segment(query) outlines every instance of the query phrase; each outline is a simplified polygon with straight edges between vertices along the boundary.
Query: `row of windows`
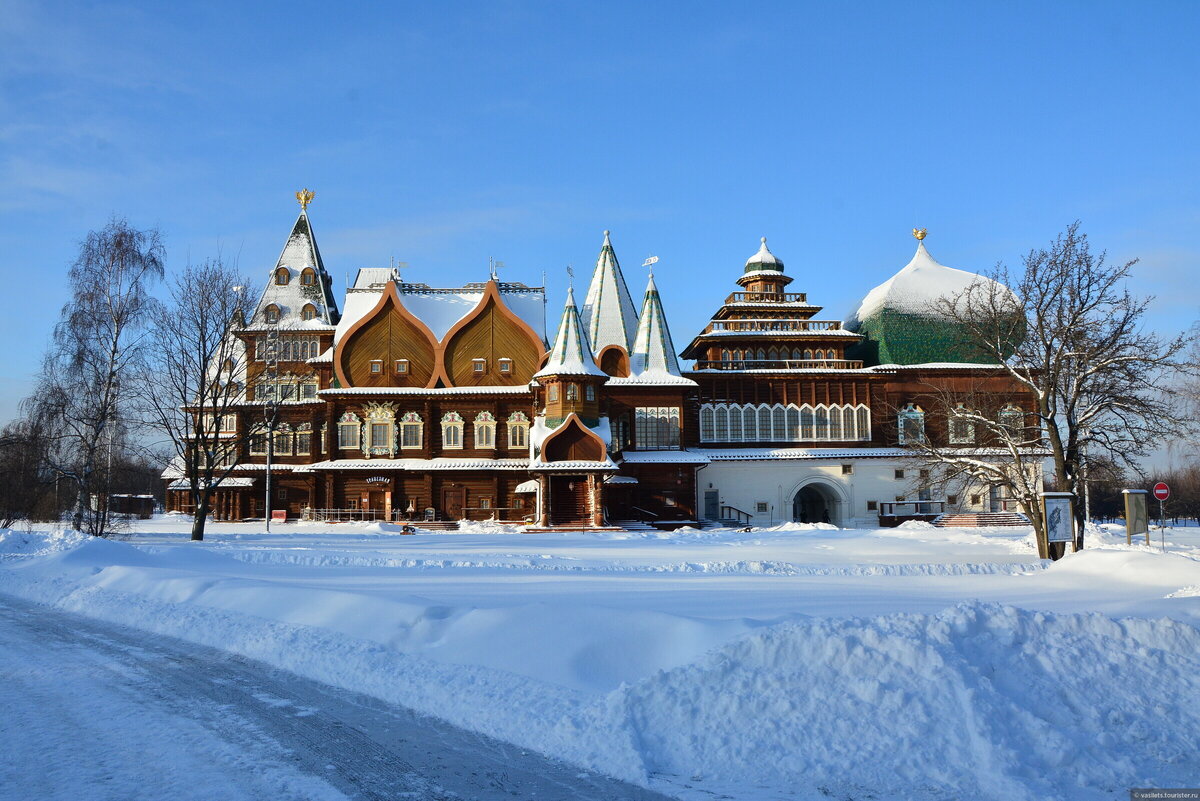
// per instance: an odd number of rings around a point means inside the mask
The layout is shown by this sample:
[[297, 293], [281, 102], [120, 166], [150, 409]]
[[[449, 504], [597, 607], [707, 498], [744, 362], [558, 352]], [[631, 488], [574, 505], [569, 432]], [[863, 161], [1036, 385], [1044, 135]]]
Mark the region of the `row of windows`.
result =
[[[400, 449], [418, 449], [423, 447], [424, 433], [424, 421], [417, 412], [407, 412], [397, 420], [368, 418], [364, 424], [354, 412], [343, 415], [338, 424], [338, 447], [343, 450], [361, 449], [369, 455], [389, 454], [395, 451], [395, 436], [398, 428]], [[493, 449], [497, 447], [497, 422], [490, 412], [479, 412], [472, 423], [475, 449]], [[464, 449], [464, 431], [466, 423], [458, 412], [448, 412], [441, 418], [442, 449]], [[507, 449], [528, 449], [530, 420], [523, 412], [513, 412], [506, 421]]]
[[[578, 402], [580, 395], [580, 384], [572, 383], [565, 384], [565, 402]], [[559, 401], [559, 385], [552, 383], [547, 387], [547, 401], [550, 403], [555, 403]], [[584, 388], [584, 395], [587, 402], [596, 401], [595, 385], [587, 384]]]
[[801, 405], [704, 404], [700, 411], [700, 438], [706, 442], [763, 442], [836, 441], [867, 441], [871, 439], [870, 412], [866, 405]]
[[680, 447], [680, 407], [637, 407], [635, 411], [635, 434], [638, 447], [644, 449], [676, 449]]
[[[263, 310], [264, 322], [271, 324], [278, 323], [282, 313], [280, 307], [275, 304], [270, 304]], [[302, 320], [307, 321], [315, 319], [318, 314], [316, 307], [310, 303], [304, 305], [301, 310], [300, 316]]]
[[[276, 428], [272, 433], [271, 446], [272, 453], [277, 456], [302, 455], [311, 455], [313, 434], [310, 424], [303, 424], [294, 429], [289, 425], [285, 423]], [[268, 441], [266, 431], [253, 434], [250, 438], [250, 453], [256, 455], [266, 454]]]
[[[300, 278], [301, 285], [306, 286], [312, 286], [316, 284], [316, 272], [310, 267], [306, 267], [301, 271]], [[275, 273], [275, 281], [276, 285], [282, 286], [289, 285], [291, 278], [290, 270], [284, 267], [279, 267]]]
[[257, 361], [303, 361], [320, 355], [319, 340], [314, 337], [292, 337], [282, 336], [275, 338], [260, 336], [256, 338], [255, 355]]
[[721, 354], [721, 362], [755, 360], [761, 361], [798, 360], [823, 360], [840, 358], [835, 348], [826, 349], [796, 348], [791, 349], [770, 347], [754, 349], [722, 349]]
[[[897, 419], [898, 442], [902, 445], [924, 443], [926, 439], [925, 422], [925, 412], [920, 406], [909, 403], [898, 412]], [[967, 416], [981, 414], [960, 403], [955, 408], [948, 421], [948, 443], [964, 445], [976, 443], [976, 426]], [[1025, 412], [1013, 404], [1008, 404], [997, 413], [997, 423], [1013, 438], [1023, 438], [1025, 423]]]
[[318, 385], [315, 380], [284, 379], [275, 381], [261, 381], [255, 385], [255, 400], [260, 401], [276, 401], [315, 400], [317, 396]]

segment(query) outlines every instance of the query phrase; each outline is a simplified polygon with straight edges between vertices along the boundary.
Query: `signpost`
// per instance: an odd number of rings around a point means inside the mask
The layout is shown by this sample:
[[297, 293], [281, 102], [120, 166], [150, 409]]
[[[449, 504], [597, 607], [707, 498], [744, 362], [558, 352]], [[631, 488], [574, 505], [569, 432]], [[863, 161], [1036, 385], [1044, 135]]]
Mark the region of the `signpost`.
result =
[[1166, 483], [1160, 481], [1155, 484], [1152, 491], [1155, 498], [1159, 501], [1160, 507], [1160, 541], [1165, 553], [1165, 524], [1164, 503], [1170, 496], [1170, 488]]
[[1066, 543], [1075, 541], [1075, 524], [1073, 510], [1074, 495], [1070, 493], [1052, 492], [1041, 492], [1043, 517], [1046, 533], [1046, 553], [1041, 558], [1059, 559], [1065, 554]]

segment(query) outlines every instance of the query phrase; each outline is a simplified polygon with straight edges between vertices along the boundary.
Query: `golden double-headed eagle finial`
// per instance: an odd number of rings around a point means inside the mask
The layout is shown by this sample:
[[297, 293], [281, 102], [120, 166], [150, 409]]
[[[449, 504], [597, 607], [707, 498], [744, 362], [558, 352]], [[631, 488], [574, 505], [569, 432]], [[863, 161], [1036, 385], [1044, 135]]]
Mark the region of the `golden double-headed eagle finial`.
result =
[[926, 237], [927, 233], [926, 228], [912, 228], [912, 234], [918, 241], [922, 241]]
[[296, 198], [301, 205], [302, 211], [305, 210], [314, 197], [314, 192], [306, 188], [305, 188], [295, 193]]

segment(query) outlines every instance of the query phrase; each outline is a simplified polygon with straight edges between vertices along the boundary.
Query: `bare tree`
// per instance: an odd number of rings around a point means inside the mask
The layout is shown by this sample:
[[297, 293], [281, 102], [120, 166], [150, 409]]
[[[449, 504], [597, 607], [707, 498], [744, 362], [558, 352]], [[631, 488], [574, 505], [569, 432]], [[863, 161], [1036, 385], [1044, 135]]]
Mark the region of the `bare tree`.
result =
[[206, 519], [211, 511], [212, 492], [235, 468], [245, 443], [258, 429], [247, 420], [235, 421], [236, 407], [245, 400], [246, 348], [236, 333], [243, 323], [242, 296], [247, 281], [218, 260], [187, 268], [171, 282], [169, 302], [162, 307], [152, 326], [151, 353], [139, 375], [138, 394], [146, 422], [170, 442], [179, 478], [185, 483], [195, 511], [191, 539], [203, 540]]
[[48, 441], [36, 421], [22, 419], [8, 423], [0, 433], [0, 527], [8, 528], [17, 520], [34, 520], [55, 480], [47, 472], [47, 449]]
[[63, 309], [44, 363], [43, 372], [26, 410], [54, 445], [47, 450], [48, 468], [71, 483], [76, 491], [72, 523], [76, 529], [101, 537], [111, 531], [107, 503], [110, 467], [123, 444], [122, 416], [127, 398], [127, 379], [142, 357], [146, 326], [155, 302], [149, 293], [152, 285], [163, 276], [164, 249], [157, 230], [136, 230], [124, 219], [115, 219], [102, 229], [88, 234], [67, 276], [73, 295]]
[[[1034, 524], [1044, 551], [1045, 531], [1031, 485], [1022, 477], [1035, 459], [1049, 458], [1057, 490], [1078, 494], [1090, 460], [1102, 457], [1112, 465], [1134, 467], [1147, 450], [1182, 428], [1184, 421], [1176, 401], [1179, 371], [1190, 369], [1184, 356], [1191, 340], [1187, 332], [1167, 339], [1145, 329], [1145, 315], [1152, 298], [1138, 298], [1125, 287], [1136, 260], [1121, 264], [1109, 263], [1105, 253], [1094, 255], [1075, 221], [1046, 248], [1033, 250], [1023, 260], [1023, 269], [1015, 275], [999, 264], [988, 280], [977, 282], [956, 296], [938, 300], [935, 311], [963, 332], [964, 344], [996, 367], [1012, 384], [1011, 400], [1023, 411], [1004, 420], [1004, 403], [980, 403], [981, 398], [942, 393], [937, 407], [950, 425], [975, 426], [1001, 455], [1000, 464], [1009, 464], [1009, 480], [950, 442], [921, 445], [922, 457], [1011, 487]], [[1083, 525], [1077, 525], [1076, 547], [1081, 549]], [[1082, 524], [1083, 504], [1075, 504]]]

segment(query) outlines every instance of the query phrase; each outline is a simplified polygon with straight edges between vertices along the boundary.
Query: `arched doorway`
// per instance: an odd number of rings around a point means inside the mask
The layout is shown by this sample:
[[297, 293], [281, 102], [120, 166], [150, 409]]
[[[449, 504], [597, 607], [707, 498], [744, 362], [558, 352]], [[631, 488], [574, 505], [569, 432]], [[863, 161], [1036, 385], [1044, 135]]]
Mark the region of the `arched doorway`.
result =
[[838, 499], [831, 490], [817, 483], [811, 483], [799, 489], [794, 496], [792, 518], [793, 522], [812, 523], [838, 523]]

